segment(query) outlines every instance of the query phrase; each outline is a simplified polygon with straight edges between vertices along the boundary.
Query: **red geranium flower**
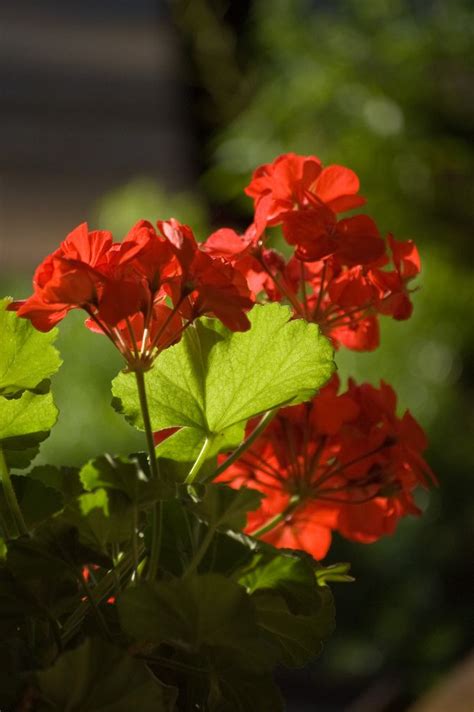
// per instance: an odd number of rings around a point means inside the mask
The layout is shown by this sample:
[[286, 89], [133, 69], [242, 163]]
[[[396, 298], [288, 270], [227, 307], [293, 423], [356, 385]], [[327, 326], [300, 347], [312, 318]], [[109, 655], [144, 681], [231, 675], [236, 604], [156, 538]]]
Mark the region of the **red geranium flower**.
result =
[[272, 163], [259, 166], [253, 174], [252, 180], [245, 190], [246, 194], [254, 198], [256, 206], [267, 196], [271, 196], [271, 202], [267, 207], [268, 223], [273, 225], [280, 222], [283, 214], [309, 205], [318, 206], [325, 206], [334, 213], [344, 212], [364, 204], [365, 200], [357, 195], [359, 188], [359, 181], [355, 173], [346, 167], [334, 165], [324, 168], [316, 156], [302, 156], [292, 153], [279, 156]]
[[417, 485], [427, 486], [434, 478], [421, 453], [427, 447], [424, 433], [408, 411], [400, 419], [396, 414], [396, 397], [392, 389], [384, 382], [378, 389], [368, 384], [358, 386], [351, 381], [346, 393], [338, 395], [338, 379], [334, 378], [310, 403], [282, 410], [260, 437], [242, 457], [218, 478], [236, 487], [244, 485], [261, 490], [265, 495], [262, 506], [249, 517], [247, 530], [278, 546], [300, 548], [321, 559], [329, 548], [332, 531], [337, 530], [346, 538], [369, 542], [393, 531], [399, 518], [408, 513], [419, 514], [411, 493]]
[[218, 258], [214, 258], [199, 248], [191, 229], [175, 220], [158, 222], [158, 228], [169, 242], [182, 270], [181, 276], [170, 285], [170, 291], [173, 303], [185, 319], [190, 321], [204, 314], [216, 316], [231, 330], [246, 330], [251, 325], [245, 313], [253, 304], [245, 278], [230, 263]]

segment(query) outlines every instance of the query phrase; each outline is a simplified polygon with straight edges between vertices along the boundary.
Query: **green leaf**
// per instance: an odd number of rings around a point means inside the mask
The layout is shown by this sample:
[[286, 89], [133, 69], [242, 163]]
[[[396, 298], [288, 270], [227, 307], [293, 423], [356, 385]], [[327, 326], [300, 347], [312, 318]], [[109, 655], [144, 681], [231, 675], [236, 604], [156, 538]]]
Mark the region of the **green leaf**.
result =
[[346, 562], [344, 563], [338, 563], [327, 566], [322, 565], [318, 562], [315, 569], [316, 580], [319, 586], [326, 586], [328, 582], [349, 583], [354, 582], [355, 578], [349, 574], [351, 564]]
[[[182, 575], [188, 568], [202, 538], [201, 525], [191, 509], [178, 499], [174, 499], [163, 503], [162, 510], [162, 534], [160, 558], [160, 566], [167, 572], [176, 576]], [[204, 573], [210, 571], [228, 576], [237, 569], [249, 564], [254, 554], [255, 541], [247, 538], [240, 534], [216, 532], [210, 545], [204, 557], [199, 566], [199, 570]]]
[[28, 528], [32, 528], [62, 509], [64, 502], [60, 492], [43, 484], [41, 481], [28, 478], [21, 476], [12, 476], [12, 481], [23, 516]]
[[252, 676], [243, 675], [232, 669], [214, 671], [211, 680], [211, 689], [208, 701], [209, 712], [283, 712], [284, 708], [281, 695], [270, 675]]
[[192, 508], [200, 518], [204, 519], [211, 528], [223, 530], [231, 529], [242, 530], [246, 523], [248, 512], [257, 509], [260, 505], [263, 495], [258, 491], [243, 487], [237, 491], [223, 484], [211, 484], [206, 486], [204, 496], [199, 502], [193, 504]]
[[118, 600], [119, 615], [123, 629], [135, 640], [152, 642], [158, 644], [165, 642], [184, 650], [245, 669], [255, 671], [268, 670], [272, 663], [269, 646], [265, 645], [256, 623], [254, 606], [244, 588], [223, 576], [214, 573], [160, 582], [152, 586], [144, 583], [126, 590]]
[[[206, 440], [211, 440], [208, 457], [220, 450], [237, 445], [242, 438], [244, 425], [249, 418], [270, 409], [307, 400], [328, 380], [334, 369], [333, 352], [329, 341], [320, 334], [318, 327], [303, 320], [293, 320], [290, 308], [275, 304], [253, 307], [249, 315], [252, 326], [248, 332], [231, 332], [212, 319], [200, 319], [185, 332], [180, 343], [162, 353], [145, 377], [153, 429], [157, 431], [170, 427], [183, 427], [182, 435], [175, 434], [166, 445], [166, 456], [189, 462], [196, 458]], [[120, 373], [113, 383], [114, 404], [134, 426], [144, 429], [133, 374]], [[170, 442], [177, 446], [170, 453]]]
[[128, 500], [121, 492], [108, 491], [102, 487], [92, 492], [81, 495], [67, 507], [63, 516], [78, 529], [80, 543], [94, 550], [106, 553], [108, 544], [115, 543], [120, 543], [129, 539], [132, 533], [133, 525], [133, 509]]
[[[183, 427], [165, 440], [156, 447], [156, 455], [160, 458], [168, 458], [180, 462], [184, 462], [188, 463], [186, 474], [188, 473], [192, 465], [190, 461], [196, 458], [204, 444], [202, 430], [187, 427]], [[215, 433], [212, 437], [212, 442], [208, 450], [207, 457], [215, 459], [215, 455], [222, 450], [226, 450], [237, 445], [244, 439], [245, 431], [245, 423], [239, 423], [228, 428], [224, 431], [220, 433]], [[203, 477], [205, 470], [203, 465], [200, 471], [201, 477]], [[208, 475], [212, 476], [212, 470], [210, 470]], [[204, 465], [210, 461], [207, 458]]]
[[143, 662], [133, 658], [120, 649], [98, 638], [88, 639], [79, 647], [62, 655], [51, 668], [36, 674], [40, 692], [44, 701], [38, 711], [55, 710], [66, 712], [126, 712], [135, 709], [141, 712], [173, 712], [178, 691], [165, 685], [155, 678]]
[[34, 389], [42, 382], [56, 372], [61, 364], [61, 360], [58, 352], [52, 345], [58, 335], [56, 329], [46, 333], [38, 332], [27, 319], [18, 318], [15, 313], [6, 311], [6, 307], [12, 300], [7, 298], [0, 300], [0, 329], [1, 337], [0, 360], [0, 395], [11, 395], [27, 389]]
[[97, 564], [111, 569], [112, 561], [96, 546], [89, 546], [81, 540], [79, 530], [70, 522], [67, 513], [61, 512], [42, 523], [36, 528], [31, 538], [23, 538], [12, 541], [8, 544], [7, 562], [9, 567], [18, 578], [25, 580], [32, 578], [39, 578], [52, 579], [61, 573], [75, 571], [82, 568], [82, 564]]
[[291, 612], [309, 614], [319, 609], [321, 602], [320, 594], [312, 566], [307, 562], [296, 557], [277, 555], [267, 563], [255, 566], [240, 579], [240, 583], [246, 587], [249, 593], [268, 591], [277, 592], [283, 596]]
[[28, 458], [23, 451], [29, 450], [28, 457], [36, 454], [38, 444], [48, 436], [49, 432], [57, 420], [58, 411], [53, 402], [52, 394], [38, 395], [26, 390], [19, 398], [7, 398], [0, 396], [0, 445], [3, 449], [9, 466], [24, 466], [28, 465]]
[[252, 597], [256, 606], [258, 622], [262, 630], [278, 652], [280, 662], [289, 667], [301, 667], [321, 652], [323, 642], [330, 634], [334, 627], [334, 608], [331, 594], [329, 588], [320, 588], [320, 608], [311, 615], [297, 615], [292, 612], [283, 596], [269, 592], [257, 592]]
[[52, 394], [38, 395], [25, 391], [20, 398], [14, 399], [0, 398], [0, 441], [10, 440], [31, 435], [42, 439], [55, 423], [57, 416], [57, 410], [53, 403]]
[[26, 478], [40, 482], [46, 486], [60, 492], [63, 498], [64, 503], [80, 495], [83, 491], [77, 469], [72, 467], [57, 467], [50, 465], [41, 465], [32, 468], [26, 475]]
[[104, 488], [124, 493], [130, 501], [138, 505], [148, 504], [160, 499], [174, 498], [176, 492], [176, 487], [174, 479], [166, 467], [160, 468], [160, 479], [150, 479], [149, 472], [145, 472], [138, 459], [128, 459], [124, 457], [113, 457], [105, 455], [88, 462], [80, 471], [80, 478], [86, 490], [93, 491], [98, 488]]

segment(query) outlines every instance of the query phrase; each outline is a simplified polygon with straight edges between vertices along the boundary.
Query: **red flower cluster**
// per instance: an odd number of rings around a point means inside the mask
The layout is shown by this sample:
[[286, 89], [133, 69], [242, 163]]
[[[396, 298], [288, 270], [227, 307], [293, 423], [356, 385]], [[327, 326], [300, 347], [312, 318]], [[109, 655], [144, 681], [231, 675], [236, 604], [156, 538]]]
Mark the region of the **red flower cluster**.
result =
[[[379, 342], [378, 314], [384, 314], [400, 320], [408, 318], [412, 310], [407, 283], [420, 272], [420, 258], [412, 241], [398, 242], [389, 235], [387, 243], [383, 240], [375, 223], [369, 216], [361, 214], [339, 219], [338, 214], [361, 206], [366, 201], [358, 195], [359, 181], [354, 172], [342, 166], [323, 167], [318, 158], [286, 154], [256, 170], [246, 192], [255, 201], [255, 221], [242, 237], [231, 229], [221, 229], [209, 237], [204, 246], [205, 250], [226, 260], [246, 278], [255, 300], [263, 295], [272, 300], [288, 299], [297, 315], [319, 324], [323, 332], [331, 338], [336, 346], [342, 345], [355, 350], [374, 350]], [[281, 225], [283, 237], [295, 250], [288, 262], [281, 255], [266, 247], [266, 229]]]
[[[177, 341], [186, 327], [203, 314], [215, 316], [233, 331], [249, 328], [246, 312], [259, 298], [290, 302], [296, 317], [317, 323], [334, 344], [357, 350], [373, 350], [379, 343], [378, 315], [383, 314], [402, 321], [412, 314], [409, 283], [420, 272], [420, 258], [412, 241], [383, 240], [375, 222], [366, 214], [339, 216], [366, 203], [359, 193], [359, 181], [353, 170], [335, 165], [324, 168], [317, 157], [286, 154], [256, 170], [246, 192], [255, 202], [254, 221], [242, 236], [227, 227], [214, 232], [203, 245], [198, 245], [190, 228], [173, 219], [153, 225], [141, 220], [119, 244], [109, 232], [91, 231], [83, 223], [34, 272], [34, 294], [27, 300], [9, 305], [43, 332], [49, 330], [73, 308], [83, 308], [88, 314], [87, 327], [107, 335], [122, 353], [130, 370], [146, 370], [159, 352]], [[426, 485], [434, 477], [421, 455], [426, 446], [424, 433], [409, 412], [397, 418], [395, 392], [388, 386], [350, 385], [342, 395], [335, 377], [311, 403], [282, 410], [265, 432], [219, 479], [260, 489], [266, 496], [260, 509], [251, 515], [248, 530], [279, 546], [305, 549], [319, 559], [327, 553], [334, 529], [350, 539], [368, 543], [393, 530], [400, 516], [418, 513], [412, 494], [417, 485]], [[267, 237], [277, 226], [293, 251], [288, 260], [268, 246]]]
[[400, 418], [396, 415], [396, 396], [391, 387], [384, 383], [378, 389], [368, 384], [358, 386], [350, 380], [347, 392], [338, 395], [339, 383], [336, 375], [331, 381], [311, 402], [282, 410], [247, 452], [218, 478], [237, 488], [243, 485], [260, 490], [266, 495], [259, 510], [250, 514], [247, 531], [279, 547], [303, 549], [318, 559], [325, 557], [331, 542], [331, 532], [335, 530], [348, 539], [368, 543], [393, 532], [400, 516], [420, 513], [413, 499], [413, 490], [418, 485], [426, 486], [435, 478], [421, 455], [426, 447], [426, 438], [421, 428], [408, 411]]
[[199, 247], [190, 228], [173, 220], [158, 222], [158, 231], [147, 221], [138, 222], [121, 243], [114, 243], [110, 232], [89, 230], [84, 223], [68, 235], [59, 248], [39, 265], [34, 276], [34, 294], [26, 300], [12, 303], [9, 308], [17, 311], [18, 315], [29, 319], [38, 330], [48, 331], [72, 309], [81, 307], [90, 315], [86, 323], [91, 329], [107, 335], [122, 353], [131, 368], [147, 368], [157, 353], [178, 340], [183, 330], [195, 319], [204, 314], [216, 315], [229, 329], [244, 330], [250, 326], [245, 312], [253, 304], [244, 276], [222, 259], [210, 256]]

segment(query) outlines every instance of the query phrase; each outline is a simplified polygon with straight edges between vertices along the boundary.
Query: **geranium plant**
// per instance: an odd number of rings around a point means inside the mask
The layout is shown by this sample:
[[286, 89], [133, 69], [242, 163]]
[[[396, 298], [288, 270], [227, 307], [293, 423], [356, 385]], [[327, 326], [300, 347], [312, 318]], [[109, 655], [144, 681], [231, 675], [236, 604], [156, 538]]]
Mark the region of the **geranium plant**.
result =
[[[347, 564], [323, 564], [333, 532], [365, 544], [393, 532], [401, 515], [420, 513], [412, 496], [417, 485], [428, 486], [434, 477], [422, 456], [427, 440], [411, 414], [397, 415], [395, 393], [389, 385], [340, 384], [333, 359], [335, 349], [369, 350], [378, 347], [378, 315], [406, 320], [411, 314], [410, 283], [421, 269], [415, 244], [382, 237], [374, 221], [365, 214], [339, 215], [363, 206], [356, 174], [342, 166], [323, 167], [317, 157], [288, 154], [258, 168], [245, 192], [255, 201], [255, 219], [243, 235], [224, 227], [198, 243], [190, 228], [172, 219], [154, 225], [141, 220], [120, 243], [109, 233], [80, 225], [36, 268], [33, 294], [24, 301], [4, 300], [1, 307], [0, 388], [1, 561], [0, 578], [2, 642], [1, 705], [10, 710], [164, 711], [275, 712], [284, 706], [271, 674], [277, 666], [303, 666], [316, 655], [335, 624], [330, 582], [350, 580]], [[124, 457], [106, 453], [78, 468], [34, 465], [34, 458], [57, 418], [49, 381], [61, 362], [54, 345], [56, 326], [72, 308], [86, 311], [86, 327], [108, 339], [123, 357], [123, 368], [112, 384], [113, 406], [143, 434], [143, 451]], [[275, 232], [287, 243], [286, 257], [268, 246]]]

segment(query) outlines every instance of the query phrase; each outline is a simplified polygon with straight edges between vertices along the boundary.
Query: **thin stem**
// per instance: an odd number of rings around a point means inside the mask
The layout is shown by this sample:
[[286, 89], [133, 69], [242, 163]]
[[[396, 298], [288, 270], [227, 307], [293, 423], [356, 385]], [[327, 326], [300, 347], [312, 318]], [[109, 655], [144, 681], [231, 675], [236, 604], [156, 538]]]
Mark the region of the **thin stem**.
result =
[[138, 512], [137, 507], [138, 506], [134, 505], [133, 510], [133, 522], [132, 545], [132, 549], [134, 569], [134, 579], [137, 580], [139, 576], [138, 568], [139, 564], [137, 535], [138, 533]]
[[174, 316], [175, 316], [179, 309], [184, 298], [181, 298], [176, 306], [174, 306], [159, 329], [158, 330], [151, 343], [148, 350], [150, 354], [157, 345], [160, 338], [165, 331]]
[[313, 317], [313, 321], [317, 321], [323, 298], [324, 294], [325, 287], [324, 283], [326, 275], [327, 268], [327, 264], [325, 261], [322, 270], [320, 286], [320, 290], [318, 296], [316, 306], [314, 310]]
[[278, 409], [274, 409], [268, 411], [264, 414], [255, 428], [252, 432], [230, 456], [216, 469], [212, 476], [212, 480], [223, 472], [232, 464], [241, 457], [241, 455], [249, 449], [254, 442], [262, 433], [278, 413]]
[[0, 480], [2, 484], [5, 501], [15, 524], [15, 527], [19, 535], [28, 535], [29, 532], [24, 520], [21, 510], [19, 506], [11, 480], [9, 470], [2, 448], [0, 446]]
[[344, 463], [337, 463], [329, 468], [321, 477], [313, 482], [313, 486], [318, 488], [328, 480], [332, 478], [336, 474], [351, 466], [368, 458], [389, 447], [393, 446], [393, 442], [384, 442], [375, 448]]
[[[153, 480], [159, 479], [159, 471], [158, 464], [155, 452], [152, 427], [149, 413], [144, 374], [142, 370], [136, 370], [135, 373], [142, 415], [144, 423], [151, 472]], [[154, 507], [152, 513], [152, 532], [150, 556], [148, 564], [147, 579], [150, 581], [155, 580], [157, 574], [161, 547], [162, 519], [162, 506], [161, 502], [157, 502]]]
[[152, 527], [151, 548], [146, 577], [148, 581], [154, 581], [157, 575], [161, 550], [162, 534], [162, 518], [163, 510], [162, 502], [158, 501], [155, 505], [152, 512]]
[[200, 668], [175, 660], [166, 658], [162, 656], [152, 655], [154, 656], [138, 655], [137, 657], [147, 662], [154, 663], [176, 670], [194, 673], [197, 674], [209, 674], [209, 670], [205, 668]]
[[111, 636], [104, 618], [99, 608], [98, 604], [95, 600], [90, 587], [85, 577], [79, 572], [79, 577], [82, 587], [87, 598], [90, 604], [98, 623], [100, 629], [107, 639], [111, 640]]
[[305, 312], [303, 307], [292, 290], [288, 286], [276, 273], [273, 273], [267, 265], [262, 254], [256, 256], [263, 268], [272, 279], [275, 284], [282, 293], [291, 303], [297, 313], [301, 316], [305, 317]]
[[139, 370], [134, 371], [136, 379], [141, 411], [143, 419], [150, 465], [151, 474], [153, 478], [158, 479], [159, 475], [158, 465], [155, 453], [155, 449], [152, 429], [147, 399], [144, 373], [140, 368]]
[[300, 261], [300, 274], [302, 293], [304, 309], [305, 318], [308, 319], [308, 313], [307, 294], [305, 276], [305, 267], [303, 261]]
[[209, 450], [212, 445], [212, 437], [207, 437], [204, 442], [200, 452], [198, 456], [190, 470], [185, 480], [185, 484], [192, 484], [204, 463], [207, 457]]
[[258, 528], [252, 532], [248, 535], [257, 538], [267, 533], [272, 530], [288, 517], [296, 508], [300, 502], [300, 498], [298, 495], [294, 495], [290, 500], [289, 504], [284, 511], [276, 515], [272, 518], [265, 524]]
[[[120, 581], [124, 581], [130, 574], [133, 569], [133, 558], [130, 554], [126, 554], [119, 562], [116, 567], [105, 575], [94, 589], [89, 591], [91, 598], [87, 597], [70, 616], [65, 622], [62, 631], [62, 638], [63, 644], [67, 644], [74, 636], [88, 612], [91, 605], [98, 605], [112, 594], [114, 590], [117, 575]], [[143, 545], [140, 545], [139, 554], [140, 559], [144, 557], [145, 550]]]
[[191, 561], [189, 566], [185, 572], [184, 577], [188, 576], [195, 571], [201, 562], [205, 555], [211, 543], [215, 533], [215, 528], [210, 526], [209, 527], [197, 551], [193, 557]]
[[140, 358], [139, 357], [139, 351], [137, 343], [134, 332], [132, 326], [128, 317], [126, 319], [127, 330], [133, 347], [133, 354], [136, 359]]

